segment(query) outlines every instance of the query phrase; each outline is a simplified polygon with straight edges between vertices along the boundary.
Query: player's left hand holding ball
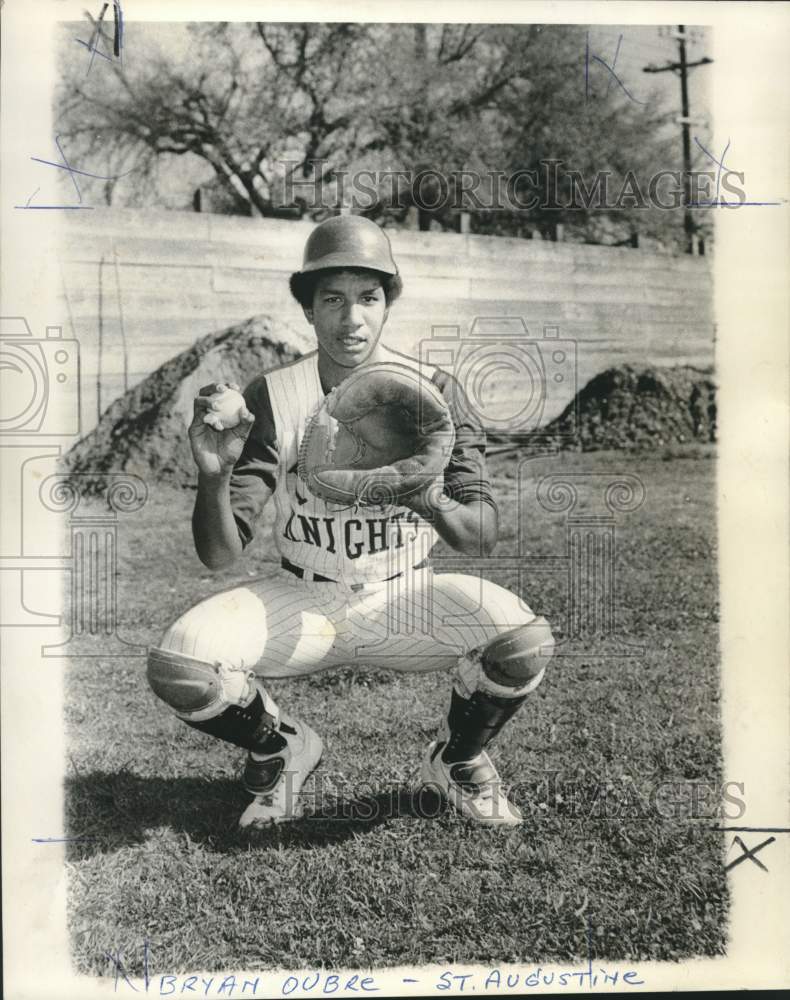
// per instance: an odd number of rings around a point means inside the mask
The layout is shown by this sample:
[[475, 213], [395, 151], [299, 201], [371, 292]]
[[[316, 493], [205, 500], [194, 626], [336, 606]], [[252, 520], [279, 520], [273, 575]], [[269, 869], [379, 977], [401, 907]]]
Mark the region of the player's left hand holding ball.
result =
[[217, 383], [202, 387], [194, 402], [193, 420], [188, 430], [193, 456], [200, 472], [207, 476], [220, 476], [229, 474], [241, 454], [246, 440], [254, 422], [254, 415], [247, 409], [243, 396], [235, 383]]

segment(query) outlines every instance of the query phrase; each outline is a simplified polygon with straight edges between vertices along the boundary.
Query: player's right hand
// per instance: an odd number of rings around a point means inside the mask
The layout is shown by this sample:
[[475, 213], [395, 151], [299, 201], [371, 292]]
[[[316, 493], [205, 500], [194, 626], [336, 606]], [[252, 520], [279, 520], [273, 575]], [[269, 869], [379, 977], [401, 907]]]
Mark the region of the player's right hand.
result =
[[241, 414], [241, 421], [237, 426], [220, 431], [204, 422], [204, 417], [212, 410], [213, 402], [209, 397], [221, 392], [226, 388], [240, 389], [235, 383], [213, 383], [201, 388], [194, 402], [193, 419], [188, 431], [193, 456], [200, 472], [205, 475], [218, 478], [229, 474], [241, 454], [254, 422], [254, 415], [246, 408]]

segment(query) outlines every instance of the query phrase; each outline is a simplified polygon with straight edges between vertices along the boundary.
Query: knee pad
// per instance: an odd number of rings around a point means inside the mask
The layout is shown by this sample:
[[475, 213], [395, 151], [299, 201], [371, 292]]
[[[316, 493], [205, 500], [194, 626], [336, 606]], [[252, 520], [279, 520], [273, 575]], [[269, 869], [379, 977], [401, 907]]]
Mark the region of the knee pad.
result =
[[197, 730], [248, 750], [266, 753], [280, 751], [288, 742], [279, 732], [280, 714], [276, 704], [251, 671], [242, 671], [222, 662], [212, 663], [172, 651], [155, 648], [149, 651], [147, 674], [153, 692], [170, 707], [181, 720]]
[[201, 722], [218, 716], [231, 706], [243, 708], [250, 704], [255, 697], [257, 689], [252, 672], [237, 669], [223, 662], [210, 663], [182, 653], [153, 647], [148, 654], [147, 679], [154, 693], [180, 717], [189, 722]]
[[459, 663], [455, 672], [455, 684], [460, 695], [469, 698], [477, 690], [499, 697], [514, 698], [528, 694], [538, 686], [554, 649], [554, 641], [549, 625], [543, 617], [537, 617], [531, 622], [501, 634], [487, 644], [468, 654]]

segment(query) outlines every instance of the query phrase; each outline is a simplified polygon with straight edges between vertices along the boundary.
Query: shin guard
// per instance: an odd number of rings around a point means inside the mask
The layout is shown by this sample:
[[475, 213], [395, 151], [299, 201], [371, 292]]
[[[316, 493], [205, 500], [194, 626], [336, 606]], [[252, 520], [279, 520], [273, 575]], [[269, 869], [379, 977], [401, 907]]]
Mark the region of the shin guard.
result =
[[453, 688], [451, 696], [451, 704], [447, 721], [450, 735], [442, 757], [447, 763], [452, 762], [470, 760], [479, 755], [526, 700], [527, 696], [505, 698], [489, 694], [483, 691], [476, 691], [468, 698], [464, 697]]
[[287, 743], [279, 731], [279, 709], [251, 671], [244, 671], [225, 663], [211, 663], [174, 651], [155, 648], [149, 651], [147, 677], [153, 692], [170, 707], [180, 719], [195, 729], [245, 749], [261, 753], [274, 753]]

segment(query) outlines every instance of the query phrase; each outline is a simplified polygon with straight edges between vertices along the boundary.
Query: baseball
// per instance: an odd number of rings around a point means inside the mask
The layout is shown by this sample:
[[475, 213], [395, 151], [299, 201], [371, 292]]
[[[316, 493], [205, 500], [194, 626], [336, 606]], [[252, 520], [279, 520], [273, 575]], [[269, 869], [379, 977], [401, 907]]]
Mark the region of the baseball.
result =
[[241, 420], [241, 414], [245, 408], [245, 401], [242, 393], [234, 389], [226, 388], [210, 396], [213, 408], [204, 416], [204, 421], [211, 424], [218, 430], [224, 430], [237, 427]]

